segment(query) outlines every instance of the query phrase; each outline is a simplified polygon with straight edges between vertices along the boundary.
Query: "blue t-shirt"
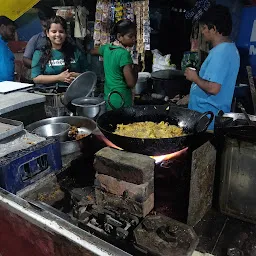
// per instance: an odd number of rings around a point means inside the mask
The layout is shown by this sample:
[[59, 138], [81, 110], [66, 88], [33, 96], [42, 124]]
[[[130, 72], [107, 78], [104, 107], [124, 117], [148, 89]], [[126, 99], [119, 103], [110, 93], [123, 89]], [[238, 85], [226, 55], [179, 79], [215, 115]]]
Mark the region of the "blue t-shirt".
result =
[[0, 82], [5, 81], [13, 81], [14, 79], [14, 59], [15, 61], [14, 55], [11, 51], [7, 45], [7, 42], [4, 41], [0, 35]]
[[[197, 111], [203, 113], [207, 111], [212, 111], [216, 116], [221, 109], [225, 113], [230, 112], [231, 105], [235, 86], [240, 64], [240, 59], [238, 51], [234, 43], [221, 43], [212, 49], [203, 64], [200, 70], [199, 75], [202, 79], [220, 84], [221, 86], [220, 92], [216, 95], [212, 95], [205, 92], [197, 85], [193, 83], [190, 90], [189, 109]], [[213, 130], [214, 126], [214, 122], [212, 122], [208, 129]]]

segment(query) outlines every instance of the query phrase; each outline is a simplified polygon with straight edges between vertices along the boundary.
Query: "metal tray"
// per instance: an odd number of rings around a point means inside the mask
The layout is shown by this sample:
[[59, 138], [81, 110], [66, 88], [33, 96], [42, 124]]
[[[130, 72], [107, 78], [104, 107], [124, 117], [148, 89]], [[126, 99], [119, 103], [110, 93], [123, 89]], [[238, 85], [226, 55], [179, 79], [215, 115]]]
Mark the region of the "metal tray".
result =
[[[83, 130], [87, 129], [89, 135], [96, 129], [96, 123], [92, 120], [88, 118], [84, 117], [74, 116], [72, 117], [68, 116], [64, 116], [62, 117], [55, 117], [42, 120], [26, 126], [26, 131], [27, 129], [30, 133], [31, 132], [35, 129], [43, 125], [51, 123], [57, 123], [61, 122], [70, 124], [72, 126], [77, 126], [78, 128], [83, 127]], [[62, 156], [81, 151], [81, 150], [84, 146], [84, 143], [88, 143], [87, 141], [89, 136], [88, 136], [84, 138], [79, 140], [74, 140], [62, 142], [60, 142], [61, 148], [61, 154]]]
[[19, 132], [23, 130], [24, 128], [24, 126], [22, 122], [14, 120], [7, 119], [5, 118], [1, 118], [0, 116], [0, 140], [2, 140]]

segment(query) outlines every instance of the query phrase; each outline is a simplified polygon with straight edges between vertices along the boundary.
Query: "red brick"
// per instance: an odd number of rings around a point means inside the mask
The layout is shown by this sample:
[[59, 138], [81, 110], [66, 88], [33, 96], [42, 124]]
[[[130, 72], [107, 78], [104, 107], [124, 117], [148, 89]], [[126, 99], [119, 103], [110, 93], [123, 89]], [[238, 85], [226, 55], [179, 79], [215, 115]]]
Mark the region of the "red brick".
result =
[[110, 193], [105, 192], [95, 187], [96, 202], [98, 206], [105, 207], [109, 207], [113, 209], [118, 209], [126, 211], [139, 217], [145, 217], [154, 207], [154, 193], [151, 194], [145, 202], [141, 203], [138, 202], [134, 200], [127, 199], [123, 199], [122, 197], [114, 195]]
[[138, 202], [142, 202], [146, 201], [150, 194], [154, 193], [154, 178], [152, 178], [150, 182], [147, 182], [143, 184], [138, 185], [131, 183], [126, 182], [121, 180], [121, 181], [114, 178], [113, 177], [102, 174], [96, 174], [96, 186], [99, 186], [100, 189], [104, 191], [118, 196], [122, 196], [126, 198], [134, 200]]
[[144, 155], [127, 152], [106, 147], [97, 152], [95, 156], [94, 167], [97, 173], [107, 175], [115, 178], [121, 180], [131, 183], [138, 184], [143, 184], [150, 181], [154, 176], [154, 171], [155, 163], [153, 159], [149, 157]]

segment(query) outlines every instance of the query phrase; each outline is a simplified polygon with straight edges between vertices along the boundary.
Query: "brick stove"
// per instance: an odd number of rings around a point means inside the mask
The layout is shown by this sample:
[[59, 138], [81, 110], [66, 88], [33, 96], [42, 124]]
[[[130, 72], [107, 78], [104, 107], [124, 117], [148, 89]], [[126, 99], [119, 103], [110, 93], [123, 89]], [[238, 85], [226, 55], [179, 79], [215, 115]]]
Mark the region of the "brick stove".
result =
[[[200, 220], [211, 205], [214, 175], [215, 157], [215, 151], [207, 136], [197, 141], [198, 145], [185, 151], [181, 154], [177, 154], [171, 159], [158, 164], [150, 157], [110, 148], [96, 140], [91, 144], [97, 148], [92, 155], [87, 158], [83, 157], [71, 164], [70, 168], [53, 179], [52, 183], [48, 180], [37, 185], [22, 196], [32, 204], [47, 190], [45, 204], [36, 204], [37, 207], [45, 209], [86, 231], [132, 255], [141, 256], [149, 255], [168, 256], [192, 255], [198, 243], [198, 239], [193, 229], [186, 224], [193, 226]], [[51, 202], [52, 195], [56, 195], [56, 188], [63, 195], [55, 203]], [[47, 208], [46, 204], [53, 205], [54, 209], [50, 206]], [[91, 156], [96, 152], [95, 157]]]
[[[131, 248], [135, 248], [135, 255], [145, 255], [149, 254], [165, 256], [172, 255], [191, 255], [195, 249], [198, 242], [197, 237], [192, 228], [186, 225], [181, 223], [182, 222], [192, 226], [199, 222], [211, 206], [212, 200], [215, 168], [216, 152], [214, 147], [211, 143], [208, 136], [203, 136], [190, 148], [179, 153], [175, 153], [171, 159], [155, 164], [160, 158], [155, 158], [108, 147], [103, 148], [95, 154], [94, 164], [94, 168], [96, 172], [95, 179], [95, 195], [97, 207], [105, 213], [104, 219], [111, 227], [116, 238], [120, 238], [125, 239], [132, 244]], [[106, 230], [105, 224], [100, 227]], [[122, 221], [126, 215], [126, 223]], [[108, 220], [113, 217], [112, 223]]]
[[96, 185], [95, 192], [97, 205], [104, 207], [110, 207], [116, 209], [126, 210], [138, 217], [145, 217], [154, 207], [154, 170], [155, 164], [154, 160], [147, 156], [127, 152], [106, 147], [96, 153], [95, 157], [94, 166], [96, 173]]
[[139, 217], [145, 217], [154, 207], [154, 212], [163, 214], [192, 226], [199, 222], [211, 206], [212, 202], [216, 156], [216, 152], [214, 147], [210, 141], [214, 137], [210, 134], [206, 134], [198, 137], [198, 139], [190, 148], [179, 153], [175, 153], [171, 159], [155, 164], [162, 158], [157, 157], [157, 161], [147, 156], [123, 151], [107, 147], [97, 152], [95, 156], [94, 167], [96, 171], [96, 196], [97, 204], [108, 207], [125, 209]]

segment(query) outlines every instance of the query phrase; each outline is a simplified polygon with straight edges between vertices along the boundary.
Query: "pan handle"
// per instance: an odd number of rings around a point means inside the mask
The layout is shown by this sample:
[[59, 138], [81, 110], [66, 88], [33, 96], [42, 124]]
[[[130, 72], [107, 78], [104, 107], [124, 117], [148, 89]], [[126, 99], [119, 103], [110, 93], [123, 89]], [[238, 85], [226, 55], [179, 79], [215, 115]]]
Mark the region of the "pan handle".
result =
[[225, 113], [221, 110], [220, 110], [217, 115], [217, 116], [222, 117], [224, 114]]
[[[99, 105], [98, 108], [98, 112], [93, 119], [96, 120], [97, 120], [100, 114], [101, 110], [101, 105]], [[105, 101], [104, 102], [105, 104]]]
[[110, 92], [108, 96], [108, 103], [113, 110], [117, 109], [112, 105], [112, 102], [111, 104], [110, 99], [113, 94], [117, 94], [121, 97], [122, 101], [122, 104], [120, 108], [123, 108], [125, 103], [124, 99], [122, 95], [122, 94], [115, 90], [111, 92]]
[[[194, 129], [194, 133], [200, 133], [205, 132], [212, 121], [213, 121], [214, 115], [211, 111], [208, 111], [206, 112], [199, 117], [195, 124]], [[210, 115], [210, 117], [208, 121], [205, 125], [203, 129], [199, 130], [198, 131], [198, 126], [200, 122], [203, 118], [207, 116], [208, 115]]]

